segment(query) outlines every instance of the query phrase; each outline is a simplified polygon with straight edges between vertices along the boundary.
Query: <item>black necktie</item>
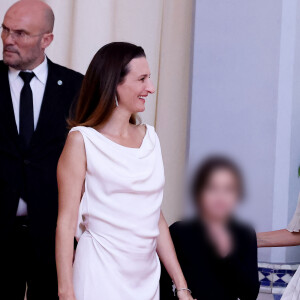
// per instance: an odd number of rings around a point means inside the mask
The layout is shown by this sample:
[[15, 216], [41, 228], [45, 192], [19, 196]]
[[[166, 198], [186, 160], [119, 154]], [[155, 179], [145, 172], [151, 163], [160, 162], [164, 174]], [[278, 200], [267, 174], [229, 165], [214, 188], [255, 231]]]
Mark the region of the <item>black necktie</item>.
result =
[[27, 149], [30, 143], [34, 130], [33, 104], [33, 96], [32, 91], [30, 86], [30, 82], [35, 75], [33, 72], [20, 72], [19, 75], [24, 81], [24, 85], [21, 91], [20, 97], [20, 101], [19, 124], [19, 135], [21, 139], [24, 149]]

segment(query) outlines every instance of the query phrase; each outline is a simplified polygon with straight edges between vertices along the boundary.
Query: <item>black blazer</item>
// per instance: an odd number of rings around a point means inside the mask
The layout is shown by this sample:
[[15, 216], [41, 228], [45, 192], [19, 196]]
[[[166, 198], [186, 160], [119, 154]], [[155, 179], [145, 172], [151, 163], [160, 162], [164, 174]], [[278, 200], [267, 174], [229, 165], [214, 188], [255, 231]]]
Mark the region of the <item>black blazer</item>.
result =
[[8, 78], [8, 67], [0, 60], [0, 218], [1, 238], [9, 234], [15, 219], [22, 186], [26, 186], [26, 196], [32, 237], [42, 245], [44, 241], [47, 245], [49, 240], [54, 241], [58, 207], [58, 194], [56, 174], [57, 163], [63, 148], [68, 131], [66, 119], [69, 115], [70, 107], [77, 95], [84, 75], [59, 65], [55, 64], [48, 59], [48, 76], [39, 118], [37, 126], [32, 138], [29, 150], [25, 153], [21, 150], [14, 114]]
[[[256, 235], [253, 229], [238, 222], [232, 221], [229, 227], [235, 246], [233, 251], [227, 258], [222, 258], [218, 255], [206, 234], [205, 226], [195, 219], [194, 221], [176, 222], [170, 228], [171, 234], [179, 261], [189, 287], [192, 291], [192, 296], [197, 299], [218, 300], [255, 300], [258, 294], [259, 288], [257, 261], [257, 248]], [[171, 289], [172, 282], [165, 269], [162, 266], [162, 271], [160, 287], [161, 295], [161, 300], [175, 299]]]

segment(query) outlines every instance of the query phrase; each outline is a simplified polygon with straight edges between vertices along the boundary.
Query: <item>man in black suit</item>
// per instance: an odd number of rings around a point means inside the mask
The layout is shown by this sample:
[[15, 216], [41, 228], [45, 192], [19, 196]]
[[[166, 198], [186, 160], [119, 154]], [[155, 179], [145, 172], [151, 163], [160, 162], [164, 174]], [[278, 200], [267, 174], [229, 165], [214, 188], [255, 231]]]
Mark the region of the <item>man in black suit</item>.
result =
[[50, 7], [42, 1], [36, 0], [18, 1], [9, 8], [3, 20], [1, 36], [3, 44], [3, 61], [0, 61], [0, 226], [1, 230], [0, 263], [1, 278], [0, 283], [0, 299], [23, 300], [27, 287], [27, 300], [35, 300], [58, 299], [57, 292], [57, 283], [55, 263], [55, 234], [58, 204], [58, 196], [56, 176], [57, 163], [62, 150], [68, 130], [66, 121], [68, 117], [71, 105], [79, 91], [83, 77], [81, 74], [53, 63], [45, 55], [44, 51], [51, 44], [53, 37], [54, 16]]

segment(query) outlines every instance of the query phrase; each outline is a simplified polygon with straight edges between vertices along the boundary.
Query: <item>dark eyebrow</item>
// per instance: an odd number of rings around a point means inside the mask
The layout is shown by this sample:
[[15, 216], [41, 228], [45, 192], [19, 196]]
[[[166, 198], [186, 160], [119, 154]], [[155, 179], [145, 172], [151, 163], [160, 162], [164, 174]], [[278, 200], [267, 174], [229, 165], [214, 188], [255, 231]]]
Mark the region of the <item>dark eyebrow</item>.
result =
[[27, 34], [29, 33], [25, 30], [21, 29], [16, 29], [18, 30], [12, 30], [15, 32], [20, 32], [18, 33], [25, 32], [23, 33]]
[[139, 76], [140, 77], [148, 77], [149, 76], [150, 78], [151, 74], [144, 74]]

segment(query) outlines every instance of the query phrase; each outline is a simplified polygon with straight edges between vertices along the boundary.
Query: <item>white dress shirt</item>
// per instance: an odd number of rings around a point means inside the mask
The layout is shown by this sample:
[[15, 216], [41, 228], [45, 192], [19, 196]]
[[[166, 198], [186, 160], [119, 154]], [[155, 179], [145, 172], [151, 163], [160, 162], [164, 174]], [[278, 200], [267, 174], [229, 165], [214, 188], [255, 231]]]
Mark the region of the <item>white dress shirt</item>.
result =
[[[25, 72], [34, 72], [35, 74], [30, 83], [30, 86], [32, 90], [33, 98], [33, 107], [34, 127], [35, 130], [37, 125], [43, 99], [45, 88], [48, 75], [48, 66], [47, 59], [46, 56], [42, 63], [34, 69]], [[16, 124], [19, 133], [19, 124], [20, 94], [23, 87], [24, 83], [21, 77], [19, 76], [20, 70], [17, 70], [10, 67], [8, 73], [9, 82], [12, 101], [14, 112]], [[20, 198], [17, 212], [17, 216], [22, 216], [27, 215], [27, 205], [25, 201]]]

